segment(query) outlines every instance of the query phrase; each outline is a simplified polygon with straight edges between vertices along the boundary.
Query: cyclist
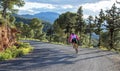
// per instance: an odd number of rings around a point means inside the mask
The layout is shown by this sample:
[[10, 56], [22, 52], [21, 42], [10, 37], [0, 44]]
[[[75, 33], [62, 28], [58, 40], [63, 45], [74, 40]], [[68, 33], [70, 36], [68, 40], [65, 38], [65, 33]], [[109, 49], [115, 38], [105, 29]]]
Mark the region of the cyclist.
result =
[[75, 48], [76, 53], [78, 53], [78, 42], [79, 38], [76, 34], [72, 33], [71, 33], [69, 38], [69, 42], [71, 42], [73, 46], [74, 50]]

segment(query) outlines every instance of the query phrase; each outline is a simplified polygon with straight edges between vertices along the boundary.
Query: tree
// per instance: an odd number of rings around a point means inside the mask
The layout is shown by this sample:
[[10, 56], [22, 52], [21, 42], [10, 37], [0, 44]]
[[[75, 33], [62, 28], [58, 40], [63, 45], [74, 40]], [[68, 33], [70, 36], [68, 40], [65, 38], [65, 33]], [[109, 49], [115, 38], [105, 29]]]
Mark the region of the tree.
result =
[[80, 33], [80, 39], [81, 37], [82, 32], [84, 32], [85, 28], [84, 30], [85, 24], [85, 23], [83, 19], [83, 13], [82, 6], [78, 9], [77, 14], [78, 17], [77, 18], [76, 28], [76, 32]]
[[28, 34], [28, 38], [34, 38], [34, 30], [32, 29], [31, 28]]
[[33, 38], [34, 36], [33, 29], [31, 29], [29, 24], [26, 24], [22, 22], [16, 22], [15, 25], [20, 32], [20, 34], [21, 32], [20, 37], [25, 38]]
[[23, 29], [24, 23], [22, 22], [16, 22], [15, 25], [18, 31], [19, 29], [21, 33], [20, 37], [21, 36], [22, 38], [23, 32], [23, 31], [27, 31]]
[[29, 36], [30, 30], [30, 26], [27, 24], [23, 24], [23, 28], [20, 30], [22, 30], [22, 34], [23, 38], [28, 38]]
[[119, 29], [118, 23], [115, 21], [120, 18], [119, 8], [116, 7], [114, 3], [111, 9], [106, 11], [106, 19], [107, 23], [106, 28], [107, 28], [109, 32], [110, 41], [109, 45], [111, 50], [112, 49], [116, 49], [117, 48], [114, 48], [114, 44], [115, 32], [116, 31]]
[[[60, 19], [56, 19], [53, 25], [54, 31], [55, 34], [60, 35], [61, 33], [65, 33], [64, 32], [60, 26], [61, 25], [57, 23], [59, 23], [58, 20]], [[63, 36], [62, 34], [61, 36]]]
[[56, 26], [60, 26], [60, 27], [62, 30], [67, 36], [66, 40], [68, 43], [68, 38], [69, 36], [68, 35], [73, 31], [71, 30], [76, 30], [74, 29], [75, 27], [76, 17], [77, 17], [76, 13], [67, 12], [62, 14], [61, 14], [58, 19], [57, 18], [56, 24], [59, 24]]
[[14, 16], [11, 16], [9, 20], [11, 24], [14, 24], [16, 19], [15, 18]]
[[66, 43], [66, 39], [65, 41], [66, 38], [66, 34], [65, 36], [63, 29], [60, 27], [60, 23], [59, 25], [58, 22], [59, 18], [57, 19], [56, 19], [53, 25], [54, 32], [53, 37], [54, 41], [57, 42], [61, 42]]
[[54, 33], [53, 27], [52, 27], [47, 30], [47, 34], [50, 38], [50, 42], [51, 42], [53, 33]]
[[91, 38], [93, 30], [94, 25], [94, 21], [92, 16], [89, 16], [88, 19], [88, 28], [90, 36], [89, 41], [89, 48], [91, 45]]
[[[101, 43], [102, 46], [107, 47], [109, 46], [109, 39], [108, 35], [109, 37], [109, 32], [107, 31], [102, 33], [101, 34], [101, 39], [102, 37], [101, 41], [104, 43]], [[107, 36], [107, 37], [106, 38], [106, 36]]]
[[14, 9], [14, 6], [16, 6], [20, 7], [24, 5], [25, 4], [23, 0], [0, 0], [0, 9], [2, 10], [2, 14], [3, 18], [6, 18], [6, 15], [9, 13], [13, 13], [17, 11], [17, 9]]
[[34, 30], [34, 38], [39, 39], [43, 38], [42, 37], [41, 34], [42, 36], [42, 31], [43, 27], [42, 22], [37, 18], [33, 18], [30, 23], [29, 26], [30, 24], [30, 28]]
[[47, 34], [48, 29], [52, 28], [54, 26], [48, 22], [44, 21], [42, 21], [42, 23], [44, 27], [43, 28], [43, 32], [46, 32]]
[[105, 16], [102, 9], [101, 10], [99, 14], [99, 17], [96, 16], [95, 18], [96, 30], [95, 29], [97, 35], [98, 34], [99, 35], [99, 39], [98, 46], [100, 49], [101, 41], [101, 35], [102, 27], [101, 29], [102, 25], [103, 21], [104, 23], [104, 18]]
[[116, 31], [115, 34], [115, 43], [114, 48], [115, 46], [117, 50], [118, 49], [120, 52], [120, 31]]

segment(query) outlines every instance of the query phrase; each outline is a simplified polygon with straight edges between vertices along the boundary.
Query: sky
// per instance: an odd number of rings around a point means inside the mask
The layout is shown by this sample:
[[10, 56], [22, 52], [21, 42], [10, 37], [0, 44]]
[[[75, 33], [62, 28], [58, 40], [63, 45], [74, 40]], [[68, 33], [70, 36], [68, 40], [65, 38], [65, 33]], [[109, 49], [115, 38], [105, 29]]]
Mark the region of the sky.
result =
[[[31, 15], [42, 12], [55, 12], [61, 14], [67, 12], [67, 11], [74, 12], [76, 13], [79, 7], [82, 6], [84, 17], [85, 18], [86, 18], [90, 15], [94, 16], [99, 14], [99, 13], [101, 9], [106, 10], [110, 9], [114, 3], [116, 3], [116, 1], [116, 0], [24, 0], [25, 1], [25, 5], [24, 6], [19, 8], [18, 7], [14, 7], [19, 10], [18, 14], [22, 15], [23, 14], [31, 14]], [[119, 8], [120, 8], [120, 4], [116, 4], [116, 6]], [[117, 0], [118, 2], [120, 2], [120, 0]]]

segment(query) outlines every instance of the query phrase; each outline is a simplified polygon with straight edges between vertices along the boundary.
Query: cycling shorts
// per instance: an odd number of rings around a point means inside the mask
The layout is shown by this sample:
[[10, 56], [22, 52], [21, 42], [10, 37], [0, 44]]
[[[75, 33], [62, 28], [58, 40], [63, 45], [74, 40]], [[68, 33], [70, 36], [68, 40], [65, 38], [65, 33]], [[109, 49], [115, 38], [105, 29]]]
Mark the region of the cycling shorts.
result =
[[75, 38], [73, 38], [72, 41], [72, 43], [77, 43], [77, 39]]

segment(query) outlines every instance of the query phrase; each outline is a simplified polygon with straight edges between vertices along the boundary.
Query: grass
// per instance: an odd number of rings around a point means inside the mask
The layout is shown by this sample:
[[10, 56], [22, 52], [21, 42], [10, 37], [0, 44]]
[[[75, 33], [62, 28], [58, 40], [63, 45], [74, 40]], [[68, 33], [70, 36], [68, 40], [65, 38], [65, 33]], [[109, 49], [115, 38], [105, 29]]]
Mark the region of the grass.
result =
[[40, 41], [39, 39], [27, 38], [21, 38], [18, 40], [29, 40]]
[[106, 47], [100, 46], [100, 49], [103, 50], [108, 50]]

